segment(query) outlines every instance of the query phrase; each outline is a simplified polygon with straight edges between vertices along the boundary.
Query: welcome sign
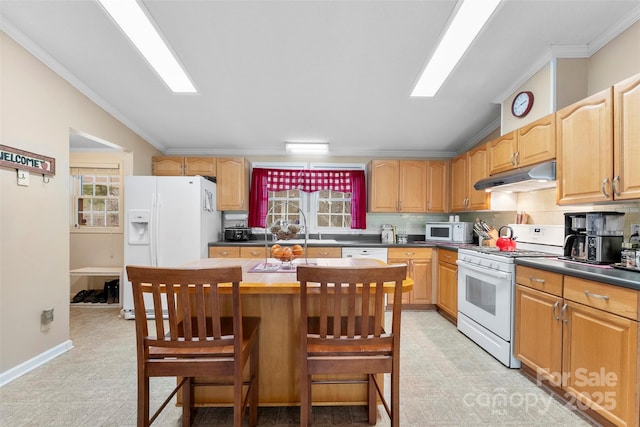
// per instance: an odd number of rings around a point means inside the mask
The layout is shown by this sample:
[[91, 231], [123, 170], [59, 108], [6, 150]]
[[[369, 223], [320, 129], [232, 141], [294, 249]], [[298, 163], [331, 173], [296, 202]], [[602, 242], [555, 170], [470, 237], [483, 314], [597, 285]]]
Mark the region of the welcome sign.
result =
[[21, 170], [25, 170], [36, 173], [51, 176], [55, 175], [55, 159], [53, 158], [37, 154], [14, 148], [2, 145], [0, 145], [0, 166], [13, 168]]

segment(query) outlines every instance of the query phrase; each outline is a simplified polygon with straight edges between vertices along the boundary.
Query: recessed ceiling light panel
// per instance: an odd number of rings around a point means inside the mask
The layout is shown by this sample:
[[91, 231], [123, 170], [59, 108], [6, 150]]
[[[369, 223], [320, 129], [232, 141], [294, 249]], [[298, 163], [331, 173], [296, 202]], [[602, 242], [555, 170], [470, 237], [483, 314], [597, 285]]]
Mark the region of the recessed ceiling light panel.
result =
[[99, 2], [158, 74], [174, 93], [194, 93], [198, 92], [182, 67], [136, 0], [98, 0]]
[[434, 97], [453, 69], [494, 12], [501, 0], [464, 0], [459, 8], [431, 58], [411, 93], [411, 97]]
[[289, 141], [285, 142], [285, 151], [289, 153], [302, 154], [321, 154], [328, 153], [329, 149], [329, 145], [328, 142], [298, 142]]

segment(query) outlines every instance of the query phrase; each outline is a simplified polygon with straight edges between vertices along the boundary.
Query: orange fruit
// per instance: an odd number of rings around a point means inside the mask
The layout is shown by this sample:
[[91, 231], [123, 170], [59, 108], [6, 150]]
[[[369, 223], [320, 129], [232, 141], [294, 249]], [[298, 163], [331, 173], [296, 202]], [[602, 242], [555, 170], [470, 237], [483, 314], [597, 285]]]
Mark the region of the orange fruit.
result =
[[271, 249], [270, 250], [272, 254], [273, 254], [275, 250], [279, 249], [282, 247], [278, 244], [274, 244], [275, 245], [271, 246]]
[[304, 252], [304, 250], [302, 246], [297, 244], [292, 247], [292, 252], [295, 257], [297, 257], [301, 256]]
[[283, 254], [283, 250], [281, 247], [277, 247], [277, 248], [271, 250], [272, 256], [277, 259], [281, 259], [281, 258]]
[[285, 247], [284, 249], [283, 247], [283, 252], [281, 257], [280, 259], [284, 261], [288, 261], [292, 259], [293, 257], [293, 253], [291, 248], [287, 247]]

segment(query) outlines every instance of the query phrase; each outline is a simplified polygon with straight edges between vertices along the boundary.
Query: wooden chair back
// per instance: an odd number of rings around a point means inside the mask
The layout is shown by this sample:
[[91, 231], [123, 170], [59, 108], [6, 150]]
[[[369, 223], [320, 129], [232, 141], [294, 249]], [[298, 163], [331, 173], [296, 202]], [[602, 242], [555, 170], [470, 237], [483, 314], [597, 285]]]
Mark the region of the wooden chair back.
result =
[[[302, 331], [301, 336], [307, 337], [306, 342], [322, 342], [327, 345], [374, 345], [385, 342], [396, 343], [399, 332], [401, 311], [400, 304], [393, 304], [392, 324], [390, 332], [383, 329], [384, 321], [385, 283], [394, 285], [393, 290], [394, 301], [401, 301], [403, 281], [406, 277], [406, 265], [364, 267], [321, 267], [299, 265], [297, 269], [297, 277], [300, 282]], [[315, 313], [309, 313], [310, 296], [313, 295]], [[310, 325], [314, 330], [309, 330]]]
[[[127, 266], [127, 274], [133, 285], [134, 307], [135, 313], [145, 313], [145, 295], [152, 300], [152, 321], [148, 322], [145, 316], [135, 315], [138, 349], [143, 355], [149, 347], [163, 348], [161, 347], [202, 348], [235, 345], [239, 351], [240, 342], [233, 337], [242, 337], [242, 315], [239, 291], [239, 284], [242, 278], [241, 267], [185, 269]], [[232, 294], [232, 310], [231, 317], [236, 320], [230, 324], [228, 313], [225, 317], [221, 310], [221, 298], [223, 294]], [[149, 332], [150, 325], [154, 327], [155, 331]]]

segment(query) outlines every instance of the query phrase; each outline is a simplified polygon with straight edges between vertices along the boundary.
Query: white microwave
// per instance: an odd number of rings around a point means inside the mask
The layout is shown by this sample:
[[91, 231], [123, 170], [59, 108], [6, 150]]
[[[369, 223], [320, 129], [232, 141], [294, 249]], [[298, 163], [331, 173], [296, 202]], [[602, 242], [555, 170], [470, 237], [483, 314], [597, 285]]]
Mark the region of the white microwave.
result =
[[425, 240], [429, 241], [439, 241], [457, 243], [471, 243], [473, 239], [473, 224], [470, 222], [431, 222], [426, 224], [425, 236]]

